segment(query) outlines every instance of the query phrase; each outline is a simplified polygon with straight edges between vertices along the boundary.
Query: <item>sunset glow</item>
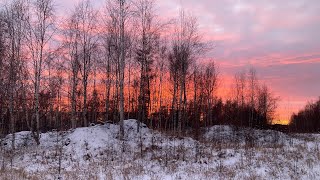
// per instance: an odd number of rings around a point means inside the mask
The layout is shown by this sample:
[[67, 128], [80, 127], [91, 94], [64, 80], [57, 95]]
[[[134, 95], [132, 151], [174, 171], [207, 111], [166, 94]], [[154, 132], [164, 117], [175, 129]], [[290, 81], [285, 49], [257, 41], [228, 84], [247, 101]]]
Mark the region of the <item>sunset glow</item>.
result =
[[[230, 81], [235, 73], [252, 67], [256, 68], [259, 80], [271, 87], [273, 92], [282, 99], [279, 103], [277, 123], [285, 124], [289, 122], [291, 114], [298, 111], [309, 101], [317, 98], [320, 91], [320, 73], [319, 69], [320, 65], [320, 52], [319, 54], [320, 41], [318, 33], [320, 28], [320, 19], [318, 15], [320, 6], [320, 2], [316, 1], [301, 1], [297, 0], [291, 1], [287, 0], [283, 1], [270, 1], [264, 0], [260, 1], [238, 0], [225, 1], [211, 0], [202, 0], [198, 1], [188, 0], [181, 1], [175, 0], [160, 0], [157, 7], [159, 13], [168, 15], [168, 19], [178, 13], [181, 6], [198, 18], [201, 30], [204, 34], [204, 39], [213, 43], [215, 48], [202, 59], [210, 58], [216, 61], [218, 65], [222, 80], [218, 92], [224, 99], [228, 96], [230, 88]], [[57, 0], [58, 11], [66, 15], [77, 1], [67, 1]], [[98, 0], [93, 3], [98, 7], [104, 4], [104, 0]]]
[[320, 0], [23, 0], [0, 0], [0, 179], [173, 179], [318, 179], [320, 173]]

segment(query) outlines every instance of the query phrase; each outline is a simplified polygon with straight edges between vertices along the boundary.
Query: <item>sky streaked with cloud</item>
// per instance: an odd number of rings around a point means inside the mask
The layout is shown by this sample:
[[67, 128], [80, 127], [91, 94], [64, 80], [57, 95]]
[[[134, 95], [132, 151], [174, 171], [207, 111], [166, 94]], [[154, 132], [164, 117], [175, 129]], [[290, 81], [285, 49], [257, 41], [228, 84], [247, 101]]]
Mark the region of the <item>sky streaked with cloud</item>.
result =
[[[213, 41], [216, 48], [206, 56], [217, 61], [220, 66], [221, 76], [227, 78], [231, 78], [236, 73], [252, 66], [256, 68], [259, 78], [263, 82], [271, 86], [274, 92], [281, 97], [280, 109], [287, 112], [284, 116], [289, 116], [290, 112], [302, 107], [310, 100], [315, 100], [320, 94], [320, 1], [316, 0], [209, 0], [158, 0], [157, 3], [158, 14], [162, 16], [177, 16], [181, 6], [198, 18], [200, 29], [204, 34], [204, 38], [209, 41]], [[56, 2], [59, 12], [66, 13], [71, 10], [76, 1], [57, 0]], [[92, 0], [97, 7], [103, 7], [104, 1], [102, 0]]]

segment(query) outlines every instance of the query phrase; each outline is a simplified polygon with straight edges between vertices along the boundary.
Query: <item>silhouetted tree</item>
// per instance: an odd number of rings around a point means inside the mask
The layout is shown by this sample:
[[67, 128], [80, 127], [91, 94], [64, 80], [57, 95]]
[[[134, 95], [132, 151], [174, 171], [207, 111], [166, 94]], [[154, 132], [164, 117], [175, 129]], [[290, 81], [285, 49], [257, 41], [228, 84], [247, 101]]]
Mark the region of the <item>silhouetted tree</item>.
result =
[[43, 65], [47, 58], [48, 52], [49, 42], [52, 38], [54, 31], [53, 32], [54, 16], [54, 8], [52, 0], [33, 0], [32, 3], [32, 7], [29, 12], [31, 16], [29, 14], [27, 33], [27, 38], [29, 50], [31, 54], [33, 69], [34, 101], [35, 123], [32, 120], [31, 131], [33, 132], [33, 136], [35, 140], [38, 145], [40, 144], [40, 101], [41, 82], [43, 70]]
[[292, 115], [290, 124], [289, 124], [291, 131], [296, 132], [319, 132], [320, 130], [320, 97], [319, 100], [315, 102], [311, 102], [307, 104], [303, 110], [301, 110], [296, 114], [294, 114]]

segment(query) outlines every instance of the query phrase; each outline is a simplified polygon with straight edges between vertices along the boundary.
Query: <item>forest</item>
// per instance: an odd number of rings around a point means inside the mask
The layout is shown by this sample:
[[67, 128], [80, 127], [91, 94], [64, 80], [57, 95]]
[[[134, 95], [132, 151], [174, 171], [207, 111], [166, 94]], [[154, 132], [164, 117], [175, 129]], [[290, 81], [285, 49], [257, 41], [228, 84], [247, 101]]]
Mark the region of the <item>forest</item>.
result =
[[255, 130], [275, 130], [287, 133], [302, 132], [320, 132], [320, 101], [308, 104], [304, 110], [292, 115], [290, 124], [281, 126], [273, 124], [280, 97], [276, 96], [271, 87], [260, 81], [255, 68], [240, 69], [234, 75], [229, 97], [222, 97], [216, 92], [224, 82], [218, 62], [212, 58], [208, 60], [206, 54], [215, 50], [215, 42], [205, 40], [196, 17], [181, 8], [176, 16], [170, 18], [156, 11], [157, 3], [153, 0], [107, 0], [102, 7], [97, 8], [88, 0], [82, 0], [74, 6], [67, 16], [58, 15], [54, 0], [10, 0], [1, 3], [0, 18], [0, 138], [6, 138], [10, 133], [10, 150], [16, 150], [16, 133], [26, 131], [31, 132], [32, 139], [39, 147], [43, 133], [66, 131], [83, 127], [110, 124], [119, 126], [117, 138], [125, 141], [128, 131], [125, 127], [125, 119], [137, 119], [136, 132], [142, 131], [144, 125], [153, 130], [179, 137], [192, 137], [196, 140], [203, 140], [203, 130], [219, 125], [226, 125], [238, 130], [245, 129], [245, 140], [253, 143]]
[[142, 0], [129, 3], [113, 1], [108, 2], [104, 8], [98, 10], [93, 8], [89, 1], [84, 1], [78, 4], [70, 15], [59, 22], [55, 16], [54, 1], [49, 0], [37, 1], [30, 3], [15, 0], [3, 6], [1, 16], [1, 82], [1, 134], [13, 133], [17, 131], [29, 130], [33, 132], [34, 139], [38, 142], [40, 133], [56, 129], [63, 130], [105, 122], [120, 123], [125, 119], [136, 119], [153, 128], [183, 132], [190, 130], [198, 131], [200, 127], [218, 124], [229, 124], [248, 127], [265, 128], [272, 123], [274, 113], [277, 106], [277, 98], [272, 93], [269, 87], [259, 82], [254, 68], [238, 73], [234, 76], [233, 97], [223, 100], [215, 94], [220, 82], [218, 64], [213, 60], [205, 62], [200, 58], [205, 53], [214, 49], [214, 43], [204, 41], [198, 29], [197, 19], [182, 10], [176, 19], [163, 20], [154, 10], [155, 5], [153, 1]]

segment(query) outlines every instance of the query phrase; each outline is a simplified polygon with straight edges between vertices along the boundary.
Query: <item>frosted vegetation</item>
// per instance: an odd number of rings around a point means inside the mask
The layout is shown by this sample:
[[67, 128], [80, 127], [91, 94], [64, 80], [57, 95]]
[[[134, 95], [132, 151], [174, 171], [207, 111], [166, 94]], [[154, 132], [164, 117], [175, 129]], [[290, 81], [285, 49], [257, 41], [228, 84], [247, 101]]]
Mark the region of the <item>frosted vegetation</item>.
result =
[[149, 129], [145, 124], [141, 124], [140, 132], [137, 132], [137, 120], [132, 120], [124, 120], [125, 134], [124, 141], [119, 141], [119, 126], [112, 124], [98, 125], [62, 132], [53, 131], [41, 134], [40, 145], [37, 147], [29, 131], [16, 133], [16, 143], [17, 149], [12, 155], [10, 150], [11, 134], [2, 140], [0, 179], [131, 179], [255, 179], [315, 179], [320, 176], [320, 166], [318, 162], [320, 158], [319, 145], [320, 136], [312, 134], [291, 134], [287, 135], [276, 131], [266, 130], [260, 130], [240, 129], [229, 126], [215, 126], [203, 129], [200, 142], [190, 137], [179, 138], [168, 133], [163, 133]]
[[[174, 18], [157, 11], [157, 0], [106, 0], [102, 6], [95, 8], [93, 0], [80, 0], [65, 14], [60, 14], [55, 0], [0, 0], [0, 179], [85, 179], [219, 179], [316, 179], [320, 177], [319, 158], [319, 135], [311, 134], [294, 134], [320, 132], [320, 101], [308, 104], [306, 108], [291, 117], [290, 125], [274, 125], [277, 115], [279, 98], [258, 75], [254, 67], [247, 69], [238, 69], [232, 79], [222, 78], [223, 70], [212, 56], [217, 43], [207, 38], [195, 16], [181, 8]], [[281, 133], [273, 130], [278, 130], [289, 134]], [[229, 93], [227, 86], [230, 82]]]

